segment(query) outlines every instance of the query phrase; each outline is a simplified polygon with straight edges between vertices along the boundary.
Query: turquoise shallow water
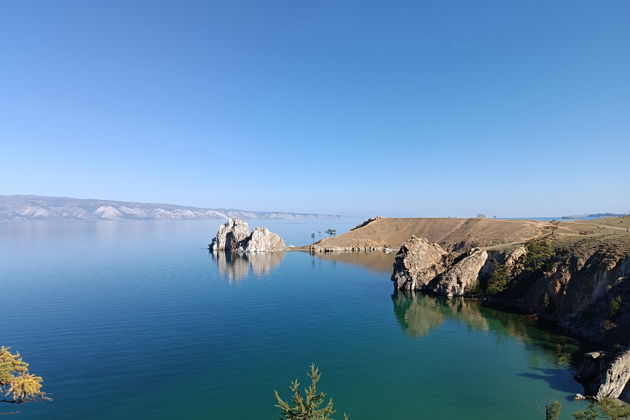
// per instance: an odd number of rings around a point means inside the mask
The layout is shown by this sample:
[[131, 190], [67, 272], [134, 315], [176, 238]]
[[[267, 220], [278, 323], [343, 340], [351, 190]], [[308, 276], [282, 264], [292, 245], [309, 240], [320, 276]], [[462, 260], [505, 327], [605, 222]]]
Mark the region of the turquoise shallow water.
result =
[[[213, 258], [205, 249], [219, 222], [176, 222], [48, 223], [0, 223], [0, 343], [21, 351], [35, 372], [45, 378], [45, 387], [55, 401], [18, 407], [21, 418], [169, 419], [176, 418], [223, 419], [277, 418], [272, 391], [275, 387], [286, 396], [289, 380], [300, 377], [312, 361], [324, 372], [320, 387], [334, 397], [336, 407], [357, 419], [542, 419], [546, 400], [563, 401], [563, 418], [582, 406], [567, 399], [582, 388], [571, 378], [580, 343], [552, 333], [521, 317], [482, 307], [471, 301], [439, 299], [411, 294], [393, 294], [389, 279], [390, 255], [316, 258], [302, 252], [248, 259]], [[289, 243], [307, 243], [311, 232], [333, 227], [341, 232], [356, 224], [354, 220], [301, 222], [263, 222], [287, 238]], [[0, 412], [17, 408], [6, 404]]]

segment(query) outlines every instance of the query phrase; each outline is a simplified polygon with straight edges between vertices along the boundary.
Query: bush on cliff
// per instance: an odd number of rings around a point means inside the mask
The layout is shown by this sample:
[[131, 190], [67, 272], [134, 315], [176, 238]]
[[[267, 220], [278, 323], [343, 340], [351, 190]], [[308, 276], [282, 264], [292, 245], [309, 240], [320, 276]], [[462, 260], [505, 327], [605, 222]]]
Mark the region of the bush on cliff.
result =
[[500, 263], [496, 263], [495, 267], [487, 282], [485, 289], [485, 292], [490, 295], [496, 295], [501, 293], [507, 289], [510, 279], [510, 274], [508, 270], [504, 264]]
[[525, 272], [534, 273], [542, 270], [546, 268], [555, 254], [555, 252], [552, 242], [546, 239], [533, 239], [535, 240], [528, 241], [525, 246], [527, 251], [524, 260], [524, 268]]

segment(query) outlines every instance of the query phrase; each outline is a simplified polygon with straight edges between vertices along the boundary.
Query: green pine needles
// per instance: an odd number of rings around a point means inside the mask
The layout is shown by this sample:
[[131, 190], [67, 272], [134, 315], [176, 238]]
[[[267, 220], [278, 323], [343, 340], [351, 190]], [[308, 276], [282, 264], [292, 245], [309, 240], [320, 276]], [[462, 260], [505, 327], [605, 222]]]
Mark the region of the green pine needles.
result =
[[[277, 402], [274, 406], [281, 410], [280, 419], [293, 420], [333, 420], [332, 415], [336, 413], [333, 406], [333, 401], [331, 397], [326, 404], [326, 394], [319, 391], [317, 385], [321, 377], [319, 370], [314, 364], [311, 364], [310, 370], [307, 374], [311, 381], [310, 385], [304, 388], [302, 396], [299, 388], [300, 384], [297, 379], [293, 381], [289, 387], [292, 393], [291, 404], [282, 399], [278, 392], [274, 390], [274, 394]], [[344, 414], [344, 420], [349, 418]]]

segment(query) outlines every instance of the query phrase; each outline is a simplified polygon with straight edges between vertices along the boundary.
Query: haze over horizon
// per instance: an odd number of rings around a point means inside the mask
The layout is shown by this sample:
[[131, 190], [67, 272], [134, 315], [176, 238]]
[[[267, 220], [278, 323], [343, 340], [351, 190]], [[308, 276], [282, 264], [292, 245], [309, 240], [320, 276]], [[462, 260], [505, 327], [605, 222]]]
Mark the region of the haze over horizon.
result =
[[199, 207], [355, 215], [471, 217], [479, 213], [500, 217], [536, 217], [630, 211], [630, 53], [629, 2], [562, 1], [521, 3], [516, 1], [388, 2], [244, 2], [167, 1], [51, 2], [10, 0], [0, 3], [0, 48], [4, 59], [0, 71], [3, 82], [0, 98], [0, 194], [26, 194], [184, 205]]

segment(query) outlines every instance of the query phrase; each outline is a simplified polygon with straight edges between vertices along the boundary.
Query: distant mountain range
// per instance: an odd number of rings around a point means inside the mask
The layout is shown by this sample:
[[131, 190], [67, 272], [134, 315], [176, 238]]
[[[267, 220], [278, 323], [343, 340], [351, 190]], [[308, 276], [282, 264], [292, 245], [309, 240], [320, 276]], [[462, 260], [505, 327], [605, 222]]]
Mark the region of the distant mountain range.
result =
[[563, 216], [562, 219], [570, 219], [568, 220], [575, 219], [594, 219], [610, 217], [621, 217], [626, 215], [619, 213], [594, 213], [592, 214], [575, 215], [567, 216]]
[[0, 195], [0, 220], [49, 220], [53, 219], [100, 220], [153, 220], [161, 219], [174, 220], [209, 219], [225, 219], [229, 217], [237, 217], [245, 219], [291, 219], [334, 218], [341, 217], [336, 215], [301, 213], [252, 211], [229, 209], [213, 209], [163, 204], [128, 202], [92, 199], [78, 199], [63, 197], [54, 197], [23, 195], [16, 195], [4, 196]]

